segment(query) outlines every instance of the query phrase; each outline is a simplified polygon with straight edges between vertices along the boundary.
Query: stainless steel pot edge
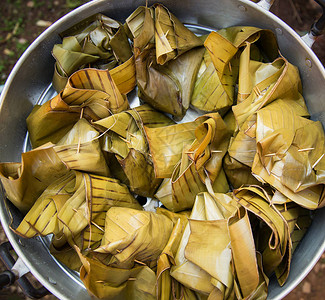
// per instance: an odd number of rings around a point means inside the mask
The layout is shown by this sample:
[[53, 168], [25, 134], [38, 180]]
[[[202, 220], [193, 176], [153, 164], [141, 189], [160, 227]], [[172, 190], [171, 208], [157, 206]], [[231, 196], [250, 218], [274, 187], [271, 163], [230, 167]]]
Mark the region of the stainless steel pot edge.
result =
[[[92, 10], [92, 14], [102, 10], [101, 2], [107, 2], [104, 0], [99, 0], [88, 3], [72, 12], [59, 20], [55, 23], [36, 39], [34, 43], [28, 48], [14, 68], [8, 79], [1, 96], [0, 101], [0, 111], [2, 107], [3, 100], [6, 96], [7, 92], [12, 81], [18, 71], [23, 64], [25, 60], [34, 49], [39, 46], [46, 37], [51, 34], [53, 35], [58, 33], [58, 28], [64, 23], [66, 23], [66, 27], [69, 27], [69, 18], [77, 21], [89, 15], [88, 10]], [[325, 77], [325, 70], [314, 53], [306, 46], [297, 33], [293, 30], [285, 23], [272, 14], [255, 4], [247, 0], [240, 0], [239, 2], [247, 9], [253, 8], [267, 14], [278, 26], [277, 28], [288, 32], [295, 37], [301, 47], [307, 52], [309, 57], [305, 59], [310, 59], [321, 72], [324, 79]], [[6, 208], [3, 201], [0, 201], [0, 205], [1, 209], [0, 214], [0, 218], [3, 223], [5, 231], [8, 237], [17, 253], [23, 260], [29, 269], [33, 270], [33, 264], [26, 259], [18, 239], [16, 235], [8, 228], [8, 221], [9, 223], [8, 215], [5, 215]], [[32, 271], [35, 276], [44, 285], [54, 294], [62, 299], [69, 299], [59, 293], [55, 285], [55, 283], [51, 289], [49, 278], [44, 278], [42, 274]], [[306, 276], [323, 252], [325, 248], [325, 240], [317, 253], [317, 254], [312, 260], [308, 268], [297, 277], [294, 286], [300, 282], [302, 278]], [[276, 299], [281, 299], [292, 290], [287, 288], [281, 293], [280, 293]], [[281, 38], [281, 33], [276, 31], [279, 38]]]

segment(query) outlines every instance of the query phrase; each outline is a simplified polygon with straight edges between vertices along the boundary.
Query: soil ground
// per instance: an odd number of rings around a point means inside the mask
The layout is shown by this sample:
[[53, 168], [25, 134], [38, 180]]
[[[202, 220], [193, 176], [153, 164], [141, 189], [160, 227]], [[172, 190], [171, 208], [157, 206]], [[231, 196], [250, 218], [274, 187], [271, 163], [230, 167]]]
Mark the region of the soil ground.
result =
[[[36, 37], [55, 21], [73, 9], [87, 2], [86, 0], [33, 0], [29, 1], [21, 0], [1, 0], [0, 9], [0, 84], [4, 83], [17, 60]], [[307, 32], [314, 20], [320, 16], [321, 10], [314, 0], [276, 0], [271, 10], [301, 35]], [[310, 273], [284, 300], [301, 300], [305, 299], [312, 300], [324, 299], [325, 265], [325, 253], [323, 255]], [[17, 285], [14, 285], [6, 289], [0, 291], [0, 300], [4, 299], [8, 300], [29, 299], [25, 297]], [[325, 36], [321, 36], [314, 45], [313, 49], [323, 64], [325, 64]], [[7, 240], [5, 235], [0, 225], [0, 243]], [[50, 294], [42, 299], [58, 299]], [[0, 260], [0, 262], [0, 272], [6, 269]]]

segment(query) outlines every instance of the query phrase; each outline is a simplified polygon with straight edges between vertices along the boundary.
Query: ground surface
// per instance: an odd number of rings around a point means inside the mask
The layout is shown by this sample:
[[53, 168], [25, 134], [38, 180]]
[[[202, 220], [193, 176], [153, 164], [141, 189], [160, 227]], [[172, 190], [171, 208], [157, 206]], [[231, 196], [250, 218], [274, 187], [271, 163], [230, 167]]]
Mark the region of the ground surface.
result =
[[[4, 83], [15, 63], [31, 42], [52, 23], [76, 7], [88, 1], [84, 0], [34, 0], [30, 1], [20, 0], [1, 0], [0, 11], [0, 84]], [[321, 11], [317, 4], [312, 0], [276, 0], [271, 10], [301, 35], [308, 31], [314, 19], [320, 15]], [[301, 300], [305, 299], [312, 300], [324, 299], [325, 265], [325, 255], [323, 255], [312, 271], [301, 284], [296, 287], [285, 299], [288, 300]], [[14, 285], [4, 290], [0, 291], [0, 300], [9, 300], [28, 299], [21, 292], [18, 286]], [[325, 64], [325, 36], [319, 38], [313, 47], [313, 49], [323, 64]], [[0, 225], [0, 243], [7, 240]], [[0, 260], [0, 272], [6, 269]], [[57, 299], [51, 295], [42, 299]], [[139, 4], [145, 3], [145, 1], [139, 1]]]

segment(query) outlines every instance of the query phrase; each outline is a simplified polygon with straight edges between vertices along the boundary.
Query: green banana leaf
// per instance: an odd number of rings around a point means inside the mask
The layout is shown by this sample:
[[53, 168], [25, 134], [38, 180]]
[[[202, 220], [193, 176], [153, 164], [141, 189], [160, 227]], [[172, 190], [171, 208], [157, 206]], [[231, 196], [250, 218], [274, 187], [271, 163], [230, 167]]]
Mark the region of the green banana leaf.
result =
[[99, 69], [111, 69], [119, 64], [128, 60], [132, 55], [131, 48], [123, 26], [114, 20], [101, 14], [96, 14], [62, 33], [63, 39], [62, 44], [58, 44], [54, 45], [52, 53], [56, 61], [53, 82], [54, 88], [59, 92], [64, 88], [69, 76], [79, 69], [86, 67], [96, 67]]
[[222, 29], [217, 32], [211, 32], [204, 43], [206, 50], [196, 81], [191, 101], [191, 105], [195, 108], [201, 111], [221, 111], [227, 109], [234, 103], [235, 87], [239, 73], [239, 81], [238, 102], [240, 102], [243, 94], [247, 97], [247, 78], [249, 60], [251, 56], [256, 59], [263, 59], [262, 53], [266, 55], [269, 59], [275, 59], [278, 55], [277, 43], [274, 34], [270, 31], [252, 27], [229, 27], [231, 28]]

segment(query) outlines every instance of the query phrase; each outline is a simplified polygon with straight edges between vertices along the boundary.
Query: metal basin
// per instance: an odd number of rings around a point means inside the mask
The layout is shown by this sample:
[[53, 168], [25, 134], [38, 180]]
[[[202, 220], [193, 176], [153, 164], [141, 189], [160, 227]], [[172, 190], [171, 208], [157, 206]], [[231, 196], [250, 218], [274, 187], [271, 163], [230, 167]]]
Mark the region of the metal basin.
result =
[[[9, 77], [0, 98], [0, 162], [20, 161], [20, 154], [26, 147], [26, 126], [25, 119], [31, 111], [33, 106], [48, 87], [52, 79], [54, 60], [51, 55], [52, 46], [56, 43], [60, 43], [59, 33], [91, 15], [100, 12], [122, 22], [141, 3], [137, 0], [99, 0], [88, 3], [65, 16], [50, 27], [30, 46], [18, 62]], [[299, 68], [302, 79], [304, 94], [312, 119], [321, 121], [325, 126], [325, 101], [323, 91], [325, 83], [325, 70], [315, 55], [310, 49], [290, 27], [275, 16], [254, 3], [247, 0], [207, 0], [203, 1], [191, 0], [176, 1], [168, 0], [161, 0], [182, 22], [190, 24], [198, 24], [217, 29], [237, 25], [249, 25], [273, 30], [277, 36], [281, 52], [288, 60]], [[47, 239], [36, 238], [27, 240], [17, 236], [9, 229], [10, 215], [17, 224], [22, 219], [14, 208], [1, 197], [0, 202], [0, 219], [7, 236], [16, 252], [22, 259], [33, 274], [47, 289], [60, 299], [71, 299], [88, 300], [90, 297], [78, 277], [77, 273], [72, 272], [63, 266], [52, 257], [49, 252]], [[281, 299], [291, 291], [308, 273], [313, 267], [325, 249], [325, 208], [316, 212], [312, 225], [294, 254], [289, 278], [284, 286], [280, 287], [273, 277], [270, 282], [268, 299]], [[51, 90], [46, 90], [45, 98], [49, 96]]]

